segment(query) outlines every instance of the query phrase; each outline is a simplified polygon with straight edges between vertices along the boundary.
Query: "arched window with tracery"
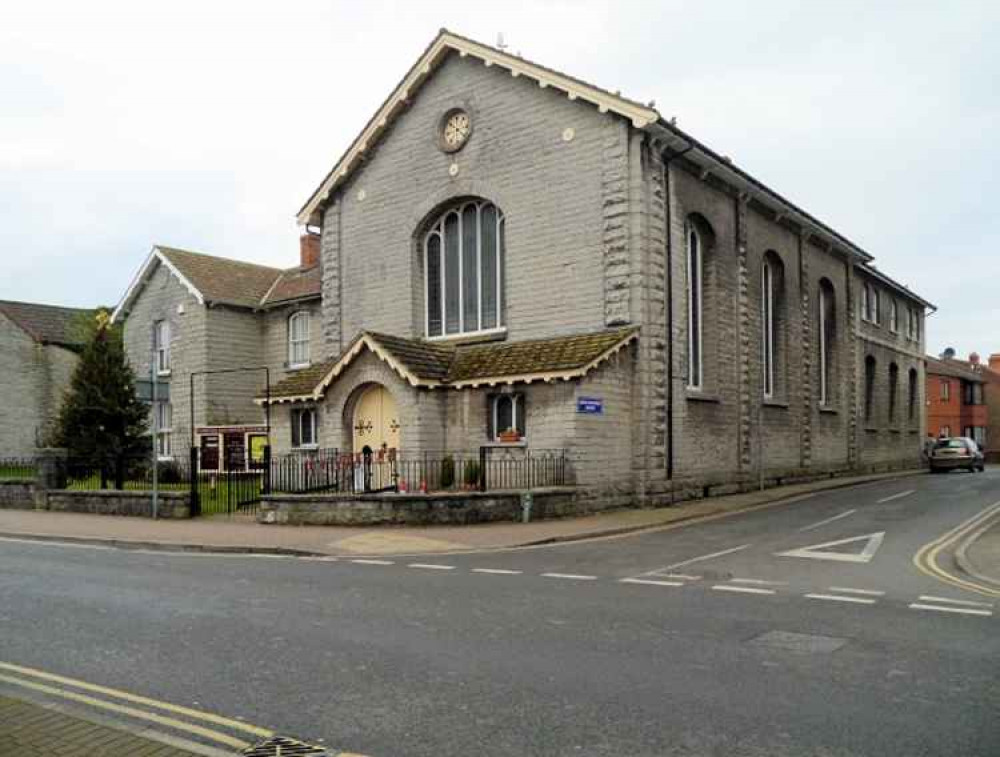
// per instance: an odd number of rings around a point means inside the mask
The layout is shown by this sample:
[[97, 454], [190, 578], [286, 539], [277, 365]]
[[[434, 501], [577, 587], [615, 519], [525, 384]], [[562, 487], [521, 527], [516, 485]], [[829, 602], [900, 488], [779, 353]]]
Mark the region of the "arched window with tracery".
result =
[[502, 212], [489, 201], [469, 200], [448, 208], [430, 226], [423, 239], [425, 302], [425, 334], [431, 338], [496, 331], [504, 326], [505, 295], [504, 290], [505, 243], [505, 220]]

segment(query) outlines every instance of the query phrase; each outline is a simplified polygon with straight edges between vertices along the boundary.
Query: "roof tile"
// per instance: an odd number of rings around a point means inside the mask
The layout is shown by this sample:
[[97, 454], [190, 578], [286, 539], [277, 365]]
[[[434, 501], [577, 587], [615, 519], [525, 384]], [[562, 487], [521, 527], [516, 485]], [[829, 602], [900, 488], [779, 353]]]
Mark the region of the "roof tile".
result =
[[81, 327], [81, 319], [94, 316], [94, 310], [46, 305], [42, 304], [10, 301], [0, 301], [0, 311], [38, 342], [53, 344], [69, 347], [81, 347], [85, 340]]

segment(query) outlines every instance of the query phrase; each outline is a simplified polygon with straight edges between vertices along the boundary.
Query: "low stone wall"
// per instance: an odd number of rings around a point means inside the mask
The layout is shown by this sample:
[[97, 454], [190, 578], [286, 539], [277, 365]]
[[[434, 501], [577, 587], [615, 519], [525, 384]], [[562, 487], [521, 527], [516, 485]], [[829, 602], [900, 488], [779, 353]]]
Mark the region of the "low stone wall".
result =
[[[354, 494], [277, 494], [263, 497], [257, 515], [258, 522], [268, 524], [303, 525], [460, 525], [501, 521], [519, 521], [522, 516], [522, 492], [450, 492], [433, 494], [399, 494], [389, 493], [364, 495]], [[531, 490], [531, 520], [582, 515], [593, 510], [578, 498], [576, 489], [571, 486]]]
[[0, 509], [35, 509], [35, 483], [33, 479], [7, 479], [0, 482]]
[[[152, 491], [116, 491], [110, 490], [90, 491], [52, 490], [45, 492], [46, 506], [38, 508], [53, 511], [128, 516], [152, 517]], [[160, 519], [182, 519], [191, 517], [190, 506], [190, 495], [186, 492], [159, 492], [157, 514]]]

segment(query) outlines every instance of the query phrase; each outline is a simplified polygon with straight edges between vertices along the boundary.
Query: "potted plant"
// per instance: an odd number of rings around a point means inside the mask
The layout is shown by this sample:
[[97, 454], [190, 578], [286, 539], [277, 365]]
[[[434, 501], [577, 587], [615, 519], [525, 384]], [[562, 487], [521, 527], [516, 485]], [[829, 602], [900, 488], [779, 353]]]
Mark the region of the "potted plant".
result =
[[520, 433], [515, 429], [509, 428], [499, 433], [499, 439], [500, 443], [515, 443], [520, 441], [521, 437]]

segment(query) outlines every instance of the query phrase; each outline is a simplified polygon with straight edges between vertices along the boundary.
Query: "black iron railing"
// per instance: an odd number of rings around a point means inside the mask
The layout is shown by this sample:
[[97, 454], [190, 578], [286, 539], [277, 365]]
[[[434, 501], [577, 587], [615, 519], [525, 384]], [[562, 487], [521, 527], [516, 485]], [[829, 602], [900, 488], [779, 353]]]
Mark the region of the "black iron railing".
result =
[[273, 492], [300, 493], [323, 491], [350, 493], [387, 491], [414, 492], [517, 489], [567, 485], [568, 481], [567, 457], [564, 450], [493, 447], [483, 447], [471, 452], [431, 451], [412, 453], [384, 450], [367, 455], [359, 453], [342, 453], [336, 449], [303, 450], [272, 457], [270, 469], [270, 487]]
[[0, 480], [9, 479], [33, 479], [36, 473], [36, 467], [34, 458], [9, 457], [0, 457]]

